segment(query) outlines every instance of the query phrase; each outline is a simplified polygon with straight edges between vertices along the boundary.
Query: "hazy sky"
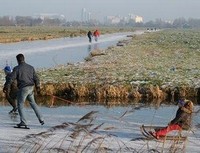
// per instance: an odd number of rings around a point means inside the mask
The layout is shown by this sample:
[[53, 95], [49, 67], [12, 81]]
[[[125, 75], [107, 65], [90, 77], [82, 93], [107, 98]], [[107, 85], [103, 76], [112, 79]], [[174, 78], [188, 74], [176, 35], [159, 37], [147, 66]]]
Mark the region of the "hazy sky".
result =
[[159, 18], [166, 20], [170, 20], [181, 17], [188, 18], [192, 17], [193, 18], [200, 18], [200, 0], [0, 0], [0, 16], [9, 15], [17, 16], [18, 15], [31, 15], [31, 16], [42, 13], [51, 13], [62, 14], [66, 16], [67, 20], [81, 20], [81, 12], [82, 8], [86, 8], [87, 12], [91, 12], [92, 17], [101, 20], [107, 15], [117, 15], [126, 16], [130, 13], [137, 15], [142, 16], [145, 22]]

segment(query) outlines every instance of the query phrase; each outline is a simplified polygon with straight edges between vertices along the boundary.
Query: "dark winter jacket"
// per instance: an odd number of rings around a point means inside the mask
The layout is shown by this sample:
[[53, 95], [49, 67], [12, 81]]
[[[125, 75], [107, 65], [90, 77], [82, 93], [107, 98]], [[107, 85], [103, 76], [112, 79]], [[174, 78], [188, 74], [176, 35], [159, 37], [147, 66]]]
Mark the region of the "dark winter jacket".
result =
[[[15, 99], [16, 99], [17, 95], [18, 88], [17, 85], [17, 81], [15, 80], [11, 83], [9, 91], [6, 93], [7, 100], [8, 98]], [[8, 74], [7, 74], [5, 78], [6, 80], [7, 83], [9, 81], [11, 77], [11, 73], [10, 73]]]
[[181, 127], [182, 127], [183, 130], [187, 130], [191, 128], [192, 114], [192, 112], [186, 108], [184, 107], [180, 107], [177, 111], [175, 118], [169, 123], [172, 124], [177, 124]]
[[11, 85], [11, 83], [15, 80], [17, 80], [17, 87], [20, 89], [27, 86], [34, 86], [39, 87], [40, 85], [40, 81], [36, 73], [34, 68], [30, 65], [24, 62], [23, 62], [18, 65], [19, 66], [14, 67], [13, 72], [11, 74], [10, 79], [7, 80], [4, 86], [7, 89], [9, 89]]
[[87, 35], [90, 39], [92, 36], [92, 32], [90, 30], [87, 34]]

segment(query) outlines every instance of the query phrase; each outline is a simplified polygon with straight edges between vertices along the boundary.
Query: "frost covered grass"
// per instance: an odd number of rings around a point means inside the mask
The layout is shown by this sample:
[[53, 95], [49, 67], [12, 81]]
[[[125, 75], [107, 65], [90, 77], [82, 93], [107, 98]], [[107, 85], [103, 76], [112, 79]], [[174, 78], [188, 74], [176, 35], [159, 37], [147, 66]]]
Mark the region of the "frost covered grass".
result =
[[[90, 88], [97, 90], [106, 85], [110, 85], [109, 89], [114, 88], [111, 92], [115, 93], [110, 97], [115, 97], [115, 95], [123, 97], [127, 97], [127, 93], [132, 92], [136, 92], [135, 97], [139, 96], [138, 92], [142, 93], [136, 88], [139, 86], [143, 86], [150, 88], [153, 86], [158, 86], [158, 88], [165, 92], [173, 92], [177, 88], [182, 88], [186, 94], [183, 96], [193, 97], [197, 96], [198, 90], [200, 87], [200, 59], [199, 61], [200, 53], [200, 48], [199, 44], [200, 38], [200, 31], [192, 29], [188, 30], [182, 29], [178, 30], [165, 30], [154, 32], [147, 32], [141, 35], [133, 35], [132, 39], [127, 41], [126, 45], [122, 46], [110, 47], [105, 50], [98, 50], [100, 56], [90, 56], [86, 62], [64, 65], [53, 69], [41, 71], [40, 74], [43, 81], [51, 83], [71, 83], [76, 86], [80, 86], [81, 90], [86, 89], [85, 92], [90, 92]], [[132, 91], [132, 87], [134, 87], [134, 91]], [[98, 51], [92, 51], [95, 53]]]
[[199, 85], [198, 79], [200, 75], [200, 48], [199, 44], [200, 39], [200, 35], [199, 31], [195, 30], [165, 30], [159, 32], [151, 33], [140, 35], [135, 36], [129, 44], [125, 46], [121, 47], [111, 47], [105, 51], [103, 51], [104, 55], [100, 56], [95, 56], [90, 61], [83, 63], [78, 63], [73, 65], [63, 66], [54, 70], [46, 71], [41, 72], [43, 78], [51, 76], [55, 81], [59, 82], [60, 78], [62, 81], [86, 83], [91, 82], [100, 84], [105, 82], [119, 84], [128, 84], [132, 81], [136, 80], [147, 81], [160, 85], [165, 83], [180, 84], [195, 86]]

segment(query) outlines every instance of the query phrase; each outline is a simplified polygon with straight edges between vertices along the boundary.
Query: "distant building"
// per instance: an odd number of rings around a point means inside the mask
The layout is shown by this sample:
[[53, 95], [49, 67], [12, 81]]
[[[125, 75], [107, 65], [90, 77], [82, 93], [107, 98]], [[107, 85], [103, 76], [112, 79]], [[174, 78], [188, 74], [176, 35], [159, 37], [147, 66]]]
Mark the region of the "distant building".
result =
[[126, 23], [130, 22], [129, 21], [129, 18], [127, 17], [123, 17], [122, 21]]
[[65, 16], [63, 15], [57, 14], [43, 13], [44, 14], [35, 15], [35, 18], [39, 18], [43, 20], [46, 19], [56, 19], [65, 20]]
[[136, 15], [132, 14], [128, 14], [128, 16], [122, 17], [120, 15], [116, 16], [106, 16], [105, 19], [105, 24], [121, 24], [132, 23], [130, 22], [135, 23], [133, 22], [138, 23], [143, 23], [143, 17]]
[[119, 16], [106, 16], [105, 21], [106, 24], [116, 24], [120, 23], [121, 19], [121, 17]]
[[43, 25], [47, 25], [56, 26], [64, 24], [66, 21], [66, 19], [64, 15], [60, 14], [59, 14], [43, 13], [42, 14], [38, 14], [33, 17], [34, 21], [34, 24]]
[[81, 20], [82, 22], [86, 22], [87, 20], [87, 13], [86, 8], [83, 8], [82, 11], [81, 16]]
[[138, 23], [142, 23], [143, 22], [143, 18], [140, 16], [135, 16], [135, 22]]
[[91, 15], [92, 13], [87, 11], [86, 8], [83, 8], [81, 14], [81, 22], [89, 22], [93, 19], [91, 19]]
[[91, 12], [88, 12], [87, 21], [90, 21], [91, 19]]
[[135, 15], [133, 14], [128, 14], [128, 19], [131, 20], [135, 19]]

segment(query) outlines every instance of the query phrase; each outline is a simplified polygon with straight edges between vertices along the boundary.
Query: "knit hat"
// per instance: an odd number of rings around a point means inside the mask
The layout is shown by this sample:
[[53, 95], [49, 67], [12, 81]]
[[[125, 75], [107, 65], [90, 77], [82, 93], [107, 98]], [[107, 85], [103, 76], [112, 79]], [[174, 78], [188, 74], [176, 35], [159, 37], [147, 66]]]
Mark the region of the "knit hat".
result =
[[4, 72], [11, 73], [12, 71], [12, 70], [11, 66], [7, 66], [4, 68]]

